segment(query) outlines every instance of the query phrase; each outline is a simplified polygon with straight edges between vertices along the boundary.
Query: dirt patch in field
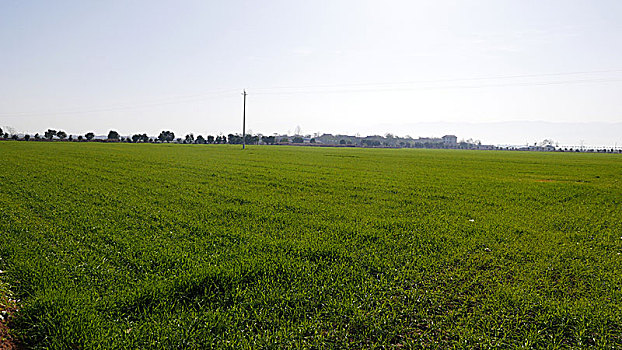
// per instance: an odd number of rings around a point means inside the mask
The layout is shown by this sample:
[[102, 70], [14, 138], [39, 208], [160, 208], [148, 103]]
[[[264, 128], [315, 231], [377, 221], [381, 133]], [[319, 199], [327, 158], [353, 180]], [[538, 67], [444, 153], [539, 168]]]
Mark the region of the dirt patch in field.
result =
[[16, 339], [10, 333], [8, 325], [4, 322], [0, 322], [0, 350], [14, 350], [21, 349]]
[[19, 343], [10, 330], [11, 322], [17, 310], [17, 304], [15, 300], [11, 298], [7, 291], [1, 288], [5, 286], [0, 285], [0, 350], [11, 350], [22, 349]]
[[0, 307], [5, 313], [2, 314], [3, 318], [0, 322], [0, 350], [13, 350], [22, 349], [22, 348], [17, 340], [12, 334], [10, 330], [10, 326], [11, 320], [13, 313], [17, 310], [14, 308], [10, 308]]

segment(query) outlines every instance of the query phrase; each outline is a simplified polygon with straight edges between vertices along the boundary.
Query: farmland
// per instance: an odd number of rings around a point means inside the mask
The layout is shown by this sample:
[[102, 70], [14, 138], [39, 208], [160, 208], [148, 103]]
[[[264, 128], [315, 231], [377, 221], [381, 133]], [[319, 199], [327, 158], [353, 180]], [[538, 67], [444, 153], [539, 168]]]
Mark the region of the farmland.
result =
[[622, 159], [619, 155], [393, 149], [364, 149], [251, 146], [244, 151], [228, 145], [85, 144], [61, 142], [0, 142], [0, 271], [0, 278], [20, 300], [20, 310], [11, 327], [29, 348], [302, 348], [445, 347], [468, 348], [622, 348]]

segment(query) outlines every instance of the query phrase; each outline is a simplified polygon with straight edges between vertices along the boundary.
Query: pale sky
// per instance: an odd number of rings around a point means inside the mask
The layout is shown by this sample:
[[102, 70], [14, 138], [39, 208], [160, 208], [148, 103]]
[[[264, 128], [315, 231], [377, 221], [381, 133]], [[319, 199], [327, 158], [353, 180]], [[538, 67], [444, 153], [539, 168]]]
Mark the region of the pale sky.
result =
[[[89, 131], [105, 135], [111, 128], [125, 135], [145, 132], [154, 136], [166, 128], [179, 135], [241, 132], [242, 89], [248, 89], [247, 129], [266, 134], [293, 132], [299, 125], [304, 133], [392, 134], [418, 136], [439, 136], [452, 132], [460, 138], [479, 138], [488, 143], [520, 143], [535, 141], [528, 130], [489, 128], [490, 123], [537, 121], [563, 123], [613, 123], [605, 140], [593, 126], [557, 136], [562, 143], [622, 143], [622, 1], [525, 0], [419, 1], [337, 1], [204, 1], [112, 1], [33, 1], [1, 0], [0, 5], [0, 127], [31, 133], [53, 128], [79, 135]], [[459, 127], [465, 123], [481, 125], [480, 135]]]

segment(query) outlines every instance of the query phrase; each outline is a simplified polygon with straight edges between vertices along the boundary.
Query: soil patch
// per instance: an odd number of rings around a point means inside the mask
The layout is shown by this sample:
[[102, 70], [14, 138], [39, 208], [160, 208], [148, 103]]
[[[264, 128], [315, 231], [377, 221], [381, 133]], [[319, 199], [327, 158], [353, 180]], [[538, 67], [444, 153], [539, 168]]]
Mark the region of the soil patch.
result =
[[14, 350], [22, 348], [19, 343], [10, 330], [11, 322], [17, 310], [17, 305], [15, 300], [10, 297], [8, 292], [1, 287], [5, 287], [0, 284], [0, 350]]

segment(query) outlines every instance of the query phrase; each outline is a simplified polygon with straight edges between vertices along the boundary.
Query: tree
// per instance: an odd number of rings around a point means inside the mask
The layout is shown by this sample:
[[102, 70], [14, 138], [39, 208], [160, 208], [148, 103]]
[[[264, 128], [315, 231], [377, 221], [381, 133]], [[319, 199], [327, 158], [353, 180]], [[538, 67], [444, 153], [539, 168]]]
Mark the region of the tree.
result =
[[195, 139], [193, 134], [187, 134], [183, 142], [185, 144], [193, 144]]
[[201, 135], [198, 135], [196, 138], [195, 143], [198, 144], [205, 144], [206, 142], [205, 138]]
[[275, 136], [262, 136], [262, 142], [266, 143], [264, 144], [273, 145], [275, 142]]
[[86, 137], [87, 141], [91, 141], [95, 136], [93, 132], [89, 132], [85, 134], [85, 139]]
[[286, 137], [282, 138], [279, 140], [279, 142], [284, 143], [289, 143], [289, 139]]
[[58, 135], [57, 134], [57, 131], [52, 129], [48, 129], [44, 134], [44, 137], [49, 140], [52, 140], [54, 136]]
[[310, 144], [311, 143], [315, 144], [316, 143], [316, 139], [315, 138], [311, 138], [310, 140]]
[[[243, 140], [241, 136], [232, 134], [229, 134], [228, 137], [228, 143], [231, 144], [242, 144], [243, 142]], [[223, 142], [224, 143], [227, 141]], [[224, 139], [224, 136], [223, 137]]]
[[135, 142], [133, 143], [141, 142], [145, 143], [150, 141], [148, 136], [146, 135], [148, 134], [134, 134], [133, 136], [132, 134], [131, 140], [128, 136], [128, 142]]
[[216, 135], [215, 142], [217, 144], [226, 144], [227, 142], [227, 137], [223, 135], [218, 135], [217, 137]]
[[170, 142], [174, 140], [175, 140], [175, 135], [173, 132], [169, 131], [163, 131], [159, 134], [158, 139], [161, 142]]
[[79, 135], [77, 139], [77, 140], [81, 142], [82, 140], [83, 142], [83, 136], [81, 135]]
[[248, 144], [254, 144], [255, 142], [255, 138], [257, 137], [250, 135], [252, 134], [246, 134], [244, 138], [245, 142], [243, 143]]
[[1, 127], [0, 129], [0, 135], [4, 134], [3, 133], [3, 131]]
[[29, 134], [25, 134], [24, 136], [24, 140], [27, 141], [29, 141], [30, 137], [30, 135]]
[[37, 133], [34, 135], [34, 139], [36, 140], [40, 140], [40, 136], [39, 133]]
[[8, 139], [9, 138], [9, 134], [5, 132], [3, 136], [4, 139]]
[[113, 130], [110, 130], [107, 137], [108, 140], [119, 140], [120, 138], [120, 136], [118, 132]]
[[304, 139], [302, 138], [303, 137], [297, 136], [293, 138], [292, 142], [295, 143], [304, 143]]
[[16, 142], [18, 139], [18, 135], [17, 134], [13, 134], [11, 137], [11, 139], [15, 140]]
[[64, 140], [67, 136], [66, 132], [65, 132], [61, 130], [59, 130], [58, 132], [57, 130], [56, 136], [60, 138], [62, 140]]
[[207, 138], [207, 143], [209, 144], [213, 144], [215, 140], [214, 136], [210, 135], [208, 135]]
[[68, 141], [73, 141], [73, 137], [74, 136], [70, 135], [69, 134]]
[[555, 141], [551, 139], [544, 139], [544, 140], [540, 142], [539, 146], [544, 147], [549, 146], [553, 146], [554, 143], [555, 145]]

